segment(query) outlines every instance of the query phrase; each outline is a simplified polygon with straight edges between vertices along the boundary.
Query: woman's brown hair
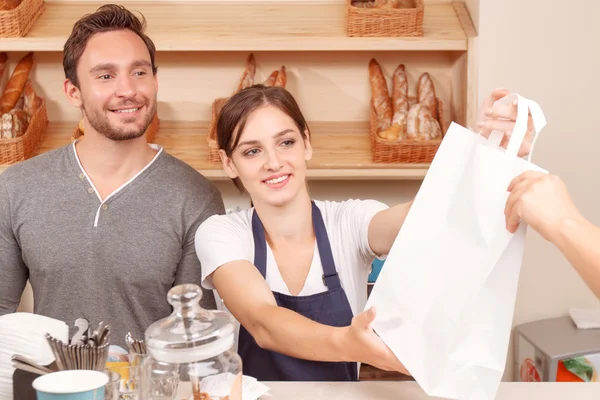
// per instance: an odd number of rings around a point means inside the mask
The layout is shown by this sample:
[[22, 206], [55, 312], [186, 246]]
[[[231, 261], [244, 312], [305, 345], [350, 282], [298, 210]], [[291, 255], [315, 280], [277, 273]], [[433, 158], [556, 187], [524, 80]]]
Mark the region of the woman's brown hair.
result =
[[[268, 87], [261, 84], [258, 84], [241, 90], [231, 97], [225, 104], [219, 113], [216, 130], [217, 142], [220, 149], [224, 150], [227, 156], [230, 157], [237, 146], [249, 115], [256, 110], [262, 107], [269, 105], [276, 107], [287, 115], [292, 118], [303, 139], [307, 140], [308, 125], [295, 99], [286, 89], [279, 87]], [[237, 178], [232, 181], [239, 191], [243, 191], [243, 187], [239, 179]]]

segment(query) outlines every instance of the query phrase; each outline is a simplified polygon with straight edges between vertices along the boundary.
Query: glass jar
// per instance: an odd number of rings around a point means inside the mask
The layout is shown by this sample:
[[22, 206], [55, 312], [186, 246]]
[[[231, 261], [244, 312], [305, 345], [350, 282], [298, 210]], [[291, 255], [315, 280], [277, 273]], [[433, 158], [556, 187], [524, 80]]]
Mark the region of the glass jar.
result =
[[184, 284], [173, 287], [168, 293], [167, 300], [174, 307], [171, 315], [152, 324], [145, 332], [145, 341], [148, 355], [143, 360], [143, 375], [141, 393], [143, 399], [169, 398], [167, 394], [161, 395], [164, 380], [173, 376], [177, 377], [179, 388], [177, 398], [185, 393], [192, 393], [191, 400], [242, 400], [242, 362], [234, 347], [235, 329], [234, 318], [227, 312], [203, 309], [200, 305], [203, 290], [196, 284]]

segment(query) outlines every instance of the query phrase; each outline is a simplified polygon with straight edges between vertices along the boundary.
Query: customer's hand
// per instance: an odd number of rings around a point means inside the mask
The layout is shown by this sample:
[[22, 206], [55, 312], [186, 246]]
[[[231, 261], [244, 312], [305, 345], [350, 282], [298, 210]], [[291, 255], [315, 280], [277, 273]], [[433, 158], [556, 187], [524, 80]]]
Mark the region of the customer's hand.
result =
[[347, 330], [344, 342], [345, 350], [348, 354], [348, 359], [365, 363], [374, 367], [387, 371], [397, 371], [406, 375], [411, 375], [380, 337], [376, 335], [371, 326], [376, 314], [375, 307], [371, 308], [355, 316], [352, 321], [351, 325]]
[[577, 220], [583, 218], [574, 204], [563, 181], [559, 177], [540, 172], [528, 171], [513, 179], [508, 188], [510, 194], [507, 201], [505, 211], [507, 229], [514, 234], [521, 220], [540, 233], [545, 239], [555, 243], [559, 235], [561, 222], [566, 219], [573, 219]]
[[[501, 146], [506, 148], [513, 130], [517, 115], [517, 107], [516, 100], [510, 105], [493, 105], [496, 101], [512, 93], [505, 89], [495, 89], [484, 101], [479, 111], [476, 128], [481, 134], [487, 138], [492, 131], [499, 131], [504, 132], [504, 136], [501, 142]], [[531, 116], [529, 114], [528, 126], [528, 130], [517, 156], [521, 157], [529, 154], [531, 148], [533, 137], [533, 124]]]

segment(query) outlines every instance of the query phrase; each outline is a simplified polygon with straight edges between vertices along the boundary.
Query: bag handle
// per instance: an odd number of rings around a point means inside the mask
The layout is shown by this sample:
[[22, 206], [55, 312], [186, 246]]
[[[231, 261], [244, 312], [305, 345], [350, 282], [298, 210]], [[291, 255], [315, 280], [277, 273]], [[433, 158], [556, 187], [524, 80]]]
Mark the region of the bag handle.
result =
[[[540, 106], [535, 101], [527, 99], [517, 94], [510, 94], [494, 102], [493, 106], [500, 105], [510, 105], [517, 101], [517, 117], [514, 126], [505, 154], [507, 158], [514, 158], [518, 157], [518, 152], [527, 134], [529, 113], [531, 112], [534, 132], [531, 148], [527, 158], [528, 162], [531, 162], [531, 158], [533, 153], [534, 147], [541, 131], [546, 125], [546, 119]], [[505, 132], [493, 131], [490, 135], [488, 140], [491, 145], [495, 147], [499, 147]]]

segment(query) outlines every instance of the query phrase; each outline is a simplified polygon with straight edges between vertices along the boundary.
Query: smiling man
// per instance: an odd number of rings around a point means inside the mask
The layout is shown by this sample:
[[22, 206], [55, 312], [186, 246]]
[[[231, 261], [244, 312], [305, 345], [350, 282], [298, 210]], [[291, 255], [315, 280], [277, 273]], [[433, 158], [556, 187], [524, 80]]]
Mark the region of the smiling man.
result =
[[[201, 283], [201, 270], [194, 246], [196, 228], [211, 215], [225, 213], [221, 195], [212, 183], [186, 164], [168, 154], [160, 146], [148, 144], [144, 134], [156, 111], [158, 83], [154, 44], [144, 33], [145, 23], [122, 6], [106, 5], [77, 21], [64, 47], [64, 91], [69, 102], [82, 111], [85, 134], [83, 139], [13, 166], [0, 176], [0, 315], [15, 311], [28, 278], [33, 288], [34, 312], [65, 321], [72, 326], [77, 317], [85, 317], [95, 324], [103, 321], [112, 327], [111, 343], [124, 345], [127, 331], [141, 339], [148, 325], [172, 312], [165, 295], [172, 286], [182, 283]], [[207, 290], [201, 303], [205, 308], [215, 308], [213, 294]]]

